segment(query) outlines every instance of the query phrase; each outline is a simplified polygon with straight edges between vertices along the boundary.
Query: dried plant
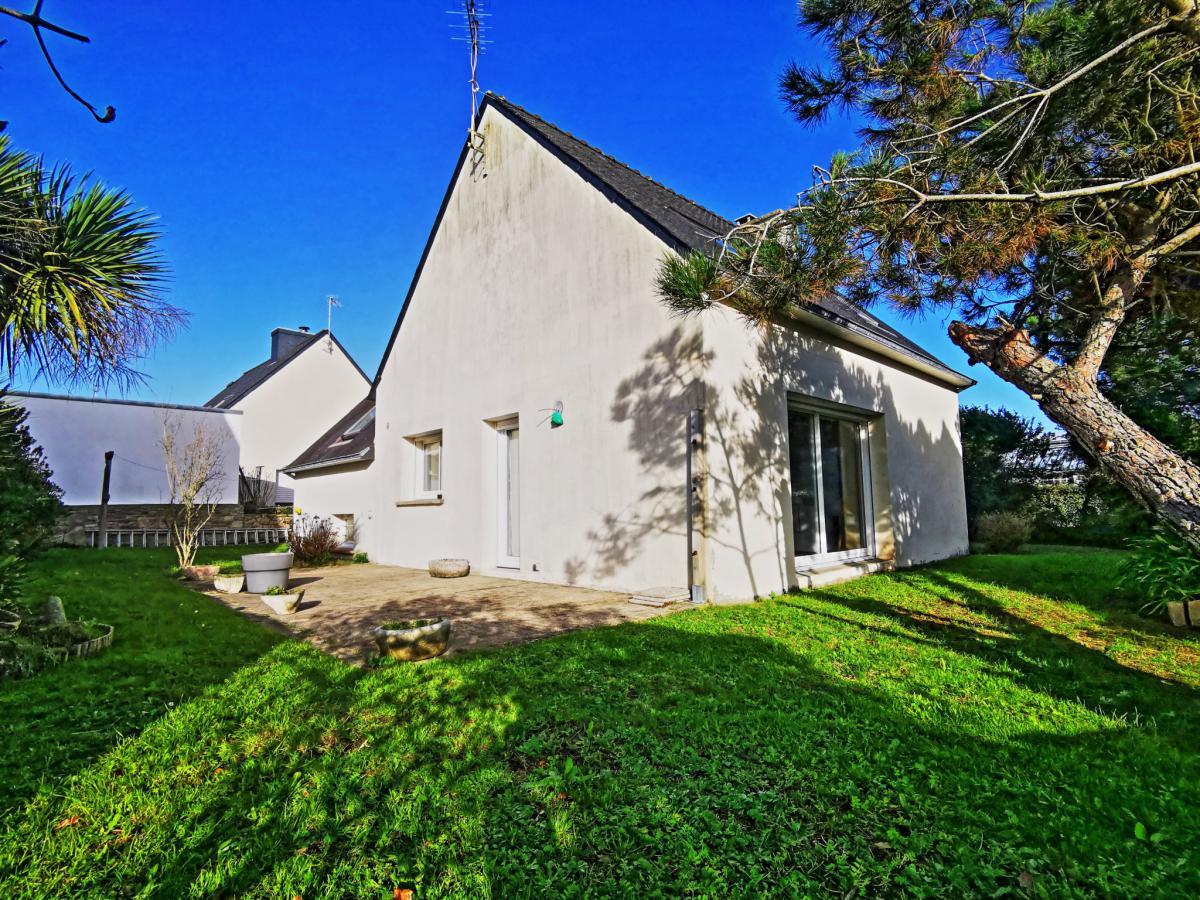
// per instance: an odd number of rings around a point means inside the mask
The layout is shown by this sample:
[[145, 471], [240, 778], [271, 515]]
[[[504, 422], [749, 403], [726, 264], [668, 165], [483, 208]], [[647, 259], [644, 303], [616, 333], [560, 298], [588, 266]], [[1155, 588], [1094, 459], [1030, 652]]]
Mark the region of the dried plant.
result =
[[202, 532], [212, 518], [220, 499], [221, 480], [224, 474], [223, 442], [201, 423], [195, 423], [186, 444], [181, 435], [184, 426], [175, 418], [168, 416], [163, 420], [163, 436], [161, 442], [169, 492], [169, 520], [172, 542], [181, 568], [192, 565], [201, 540]]
[[341, 539], [332, 519], [305, 514], [295, 517], [289, 536], [289, 546], [297, 562], [306, 565], [322, 565], [329, 562], [335, 549], [341, 544]]

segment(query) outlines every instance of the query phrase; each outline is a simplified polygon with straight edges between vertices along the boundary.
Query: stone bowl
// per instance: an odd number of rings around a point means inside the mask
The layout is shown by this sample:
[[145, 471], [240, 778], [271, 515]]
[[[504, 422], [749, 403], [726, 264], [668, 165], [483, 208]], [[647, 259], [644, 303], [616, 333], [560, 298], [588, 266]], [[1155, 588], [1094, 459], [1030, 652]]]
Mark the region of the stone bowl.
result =
[[217, 575], [213, 580], [215, 590], [222, 593], [236, 594], [243, 590], [245, 582], [245, 576], [241, 574], [235, 574], [231, 575]]
[[429, 572], [432, 577], [451, 578], [464, 577], [470, 573], [470, 563], [466, 559], [444, 558], [429, 561]]
[[183, 567], [182, 572], [187, 579], [195, 581], [205, 581], [213, 579], [219, 574], [220, 570], [219, 565], [193, 565]]
[[395, 659], [403, 661], [416, 661], [439, 656], [447, 650], [451, 634], [451, 622], [446, 616], [390, 623], [372, 629], [371, 633], [375, 640], [381, 655], [388, 655]]

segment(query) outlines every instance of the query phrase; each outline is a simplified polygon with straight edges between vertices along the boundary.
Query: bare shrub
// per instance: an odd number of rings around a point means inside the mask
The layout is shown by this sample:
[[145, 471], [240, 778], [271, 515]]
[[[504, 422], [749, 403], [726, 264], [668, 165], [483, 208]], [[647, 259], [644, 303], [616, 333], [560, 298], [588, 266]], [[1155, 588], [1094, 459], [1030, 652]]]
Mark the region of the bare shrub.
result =
[[331, 561], [333, 552], [342, 542], [337, 528], [331, 519], [305, 514], [294, 518], [289, 534], [289, 547], [293, 554], [295, 561], [303, 565], [324, 565]]
[[207, 430], [202, 423], [194, 424], [190, 438], [185, 443], [182, 435], [183, 425], [176, 419], [167, 415], [163, 421], [162, 449], [168, 485], [168, 513], [172, 544], [181, 568], [192, 566], [201, 538], [202, 532], [212, 517], [220, 500], [220, 490], [224, 464], [222, 439]]

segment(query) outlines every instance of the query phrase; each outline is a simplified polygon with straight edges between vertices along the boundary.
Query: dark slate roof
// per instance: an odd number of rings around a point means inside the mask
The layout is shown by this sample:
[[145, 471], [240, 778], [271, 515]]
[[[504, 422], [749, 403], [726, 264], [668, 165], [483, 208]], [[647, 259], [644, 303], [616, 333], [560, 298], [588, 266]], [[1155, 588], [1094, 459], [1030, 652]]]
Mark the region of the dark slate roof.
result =
[[[733, 223], [693, 202], [501, 96], [488, 93], [484, 104], [496, 106], [545, 146], [591, 181], [596, 182], [677, 252], [708, 249], [734, 227]], [[808, 304], [807, 310], [841, 329], [867, 338], [924, 364], [971, 383], [969, 379], [954, 370], [869, 312], [838, 297], [833, 297]]]
[[376, 407], [373, 393], [358, 403], [340, 420], [283, 470], [289, 474], [302, 470], [369, 460], [373, 458], [373, 442], [375, 431], [375, 421], [373, 416], [363, 428], [350, 436], [345, 433]]
[[277, 359], [270, 359], [251, 368], [226, 386], [204, 405], [209, 407], [229, 408], [242, 399], [284, 366], [314, 344], [318, 340], [328, 334], [326, 329], [313, 334], [306, 340], [300, 340], [292, 348]]

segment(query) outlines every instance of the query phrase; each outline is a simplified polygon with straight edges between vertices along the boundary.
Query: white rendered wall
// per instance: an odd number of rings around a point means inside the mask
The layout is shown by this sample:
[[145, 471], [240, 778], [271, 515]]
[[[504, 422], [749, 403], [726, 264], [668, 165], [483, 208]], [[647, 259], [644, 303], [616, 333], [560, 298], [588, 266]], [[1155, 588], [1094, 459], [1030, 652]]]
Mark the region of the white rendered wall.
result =
[[[649, 409], [628, 402], [661, 364], [656, 350], [678, 328], [695, 333], [699, 326], [678, 326], [654, 297], [652, 284], [663, 246], [644, 226], [547, 152], [493, 108], [484, 117], [487, 151], [485, 180], [463, 167], [379, 384], [375, 448], [380, 529], [371, 549], [382, 562], [422, 567], [436, 557], [466, 557], [479, 570], [492, 571], [498, 556], [496, 431], [488, 421], [518, 415], [521, 431], [521, 576], [559, 582], [633, 589], [684, 582], [686, 561], [683, 527], [685, 413], [702, 396], [698, 371], [663, 389]], [[440, 506], [395, 506], [414, 497], [416, 450], [406, 436], [443, 429], [444, 503]], [[551, 429], [548, 412], [559, 400], [564, 404], [564, 427]]]
[[179, 426], [179, 440], [185, 443], [193, 438], [197, 425], [221, 441], [223, 463], [219, 489], [219, 503], [237, 503], [238, 495], [239, 434], [243, 418], [239, 413], [199, 408], [182, 408], [138, 403], [9, 393], [10, 402], [25, 408], [29, 414], [27, 424], [31, 434], [43, 449], [53, 473], [53, 480], [64, 492], [63, 502], [68, 505], [99, 505], [105, 450], [115, 451], [110, 483], [111, 504], [155, 504], [168, 502], [169, 498], [161, 443], [165, 419]]
[[[350, 406], [365, 394], [370, 383], [335, 342], [332, 353], [328, 352], [329, 341], [321, 338], [232, 407], [243, 412], [241, 464], [250, 474], [261, 465], [263, 479], [274, 480], [277, 472], [291, 463], [339, 420]], [[294, 488], [292, 479], [280, 472], [279, 484]]]
[[348, 465], [298, 473], [293, 479], [295, 494], [295, 507], [297, 515], [315, 515], [322, 518], [353, 515], [356, 529], [356, 551], [372, 554], [377, 499], [371, 462], [364, 462]]
[[710, 391], [706, 407], [711, 504], [714, 514], [711, 579], [718, 595], [732, 597], [762, 596], [795, 585], [787, 440], [787, 395], [823, 400], [876, 413], [869, 433], [879, 556], [904, 566], [967, 553], [967, 530], [957, 393], [933, 379], [804, 327], [747, 328], [733, 311], [723, 308], [704, 315]]

